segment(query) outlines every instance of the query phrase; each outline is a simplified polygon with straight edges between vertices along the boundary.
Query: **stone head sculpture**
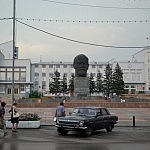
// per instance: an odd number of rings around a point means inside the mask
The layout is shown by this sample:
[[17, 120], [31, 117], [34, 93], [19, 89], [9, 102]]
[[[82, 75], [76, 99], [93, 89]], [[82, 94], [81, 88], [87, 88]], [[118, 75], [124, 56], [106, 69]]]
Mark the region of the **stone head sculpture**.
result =
[[81, 54], [77, 55], [74, 59], [73, 66], [75, 70], [75, 77], [86, 77], [87, 75], [87, 71], [89, 66], [88, 59], [84, 54]]

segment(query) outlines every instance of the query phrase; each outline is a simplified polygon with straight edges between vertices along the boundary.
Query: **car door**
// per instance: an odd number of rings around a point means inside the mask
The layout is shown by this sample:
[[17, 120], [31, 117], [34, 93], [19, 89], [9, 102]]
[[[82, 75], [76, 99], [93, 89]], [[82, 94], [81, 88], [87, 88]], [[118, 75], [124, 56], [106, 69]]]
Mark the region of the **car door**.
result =
[[103, 117], [104, 117], [103, 124], [103, 128], [107, 127], [109, 124], [110, 119], [109, 118], [110, 116], [106, 108], [101, 108], [101, 112]]
[[104, 124], [104, 117], [101, 112], [101, 111], [100, 107], [98, 110], [97, 108], [97, 115], [95, 121], [95, 128], [96, 130], [101, 129], [103, 128]]

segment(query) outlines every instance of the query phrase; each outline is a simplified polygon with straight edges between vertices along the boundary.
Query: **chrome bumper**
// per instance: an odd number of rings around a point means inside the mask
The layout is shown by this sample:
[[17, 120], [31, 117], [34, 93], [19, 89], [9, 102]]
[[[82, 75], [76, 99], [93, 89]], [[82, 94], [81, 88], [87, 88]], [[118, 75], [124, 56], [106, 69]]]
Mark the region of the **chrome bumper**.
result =
[[75, 125], [77, 126], [72, 126], [62, 125], [56, 124], [55, 126], [58, 128], [62, 128], [71, 129], [75, 129], [73, 130], [77, 129], [81, 129], [83, 130], [87, 129], [87, 127], [83, 127], [79, 126]]

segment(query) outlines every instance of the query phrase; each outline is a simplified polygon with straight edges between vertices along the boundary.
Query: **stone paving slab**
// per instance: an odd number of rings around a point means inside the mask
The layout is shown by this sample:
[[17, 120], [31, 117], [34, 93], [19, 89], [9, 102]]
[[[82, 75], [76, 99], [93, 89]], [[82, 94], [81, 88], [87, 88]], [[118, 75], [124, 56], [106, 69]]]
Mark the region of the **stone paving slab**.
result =
[[[116, 115], [119, 117], [119, 121], [117, 125], [120, 126], [132, 126], [133, 124], [133, 116], [135, 116], [135, 120], [136, 126], [150, 126], [150, 108], [109, 108], [110, 113]], [[54, 125], [53, 118], [55, 116], [55, 112], [56, 108], [20, 108], [20, 113], [36, 113], [40, 116], [41, 120], [41, 124], [44, 125]], [[10, 108], [8, 107], [6, 107], [6, 113], [5, 117], [7, 121], [10, 117], [10, 114], [8, 112]], [[69, 114], [69, 112], [72, 112], [73, 108], [66, 108], [66, 114]]]

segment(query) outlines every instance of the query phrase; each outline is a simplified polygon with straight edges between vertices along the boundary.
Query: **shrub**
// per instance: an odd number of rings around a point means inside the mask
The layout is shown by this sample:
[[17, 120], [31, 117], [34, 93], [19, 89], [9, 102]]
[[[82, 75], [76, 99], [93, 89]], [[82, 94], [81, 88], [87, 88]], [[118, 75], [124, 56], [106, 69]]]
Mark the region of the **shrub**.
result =
[[42, 93], [37, 91], [32, 91], [32, 92], [29, 97], [32, 98], [41, 98], [42, 97]]
[[35, 114], [31, 113], [22, 113], [19, 117], [19, 121], [36, 121], [40, 120], [39, 116], [38, 115], [38, 114], [33, 113]]

